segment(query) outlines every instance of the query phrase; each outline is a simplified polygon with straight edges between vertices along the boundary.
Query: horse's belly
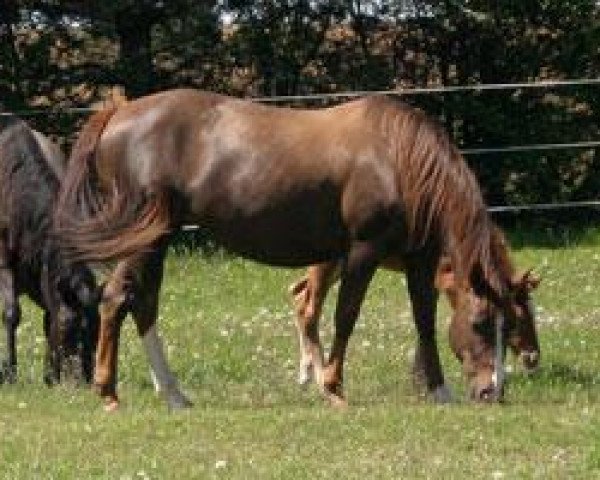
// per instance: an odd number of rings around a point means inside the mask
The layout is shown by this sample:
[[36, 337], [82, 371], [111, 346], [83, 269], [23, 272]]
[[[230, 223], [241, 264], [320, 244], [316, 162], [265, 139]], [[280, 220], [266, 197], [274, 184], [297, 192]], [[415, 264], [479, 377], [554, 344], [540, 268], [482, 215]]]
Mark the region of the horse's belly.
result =
[[291, 211], [284, 214], [265, 214], [246, 217], [239, 216], [227, 220], [209, 221], [205, 223], [217, 243], [233, 253], [265, 263], [280, 266], [303, 266], [341, 257], [348, 246], [347, 235], [339, 219], [314, 216], [300, 218], [296, 212]]

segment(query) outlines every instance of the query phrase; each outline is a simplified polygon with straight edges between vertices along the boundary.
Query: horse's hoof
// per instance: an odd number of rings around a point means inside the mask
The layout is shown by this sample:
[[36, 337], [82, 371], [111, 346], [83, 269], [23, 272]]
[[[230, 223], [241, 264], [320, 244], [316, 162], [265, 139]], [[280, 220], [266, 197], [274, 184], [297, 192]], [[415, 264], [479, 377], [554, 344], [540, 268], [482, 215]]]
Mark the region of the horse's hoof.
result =
[[327, 400], [331, 407], [332, 407], [337, 410], [346, 410], [348, 407], [348, 403], [346, 399], [342, 396], [337, 394], [329, 393], [331, 394], [327, 395]]
[[432, 395], [433, 401], [437, 404], [447, 404], [453, 402], [453, 398], [452, 394], [450, 390], [445, 383], [437, 387], [432, 391]]
[[91, 386], [92, 390], [99, 396], [106, 399], [114, 398], [118, 398], [116, 393], [116, 389], [115, 385], [111, 383], [107, 384], [97, 383], [99, 382], [94, 381]]
[[169, 410], [180, 410], [190, 408], [193, 406], [193, 402], [190, 401], [187, 397], [182, 394], [178, 394], [178, 395], [171, 397], [167, 399]]
[[342, 410], [347, 408], [348, 404], [343, 394], [341, 384], [332, 384], [330, 385], [326, 384], [322, 387], [322, 391], [327, 402], [334, 408]]
[[109, 397], [104, 399], [104, 411], [108, 413], [112, 413], [117, 411], [119, 409], [120, 403], [117, 397]]
[[15, 371], [13, 370], [6, 370], [2, 372], [1, 371], [0, 375], [2, 378], [0, 380], [0, 384], [2, 383], [11, 384], [15, 384], [17, 380], [17, 375]]

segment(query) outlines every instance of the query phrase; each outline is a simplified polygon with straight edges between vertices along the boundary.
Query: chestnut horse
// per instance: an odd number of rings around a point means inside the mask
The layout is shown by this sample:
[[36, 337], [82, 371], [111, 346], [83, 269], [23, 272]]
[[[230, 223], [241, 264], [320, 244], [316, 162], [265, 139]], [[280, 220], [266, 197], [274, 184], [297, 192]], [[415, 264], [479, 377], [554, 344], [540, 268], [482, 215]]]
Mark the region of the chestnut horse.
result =
[[7, 357], [4, 361], [0, 379], [9, 382], [15, 381], [17, 370], [16, 330], [22, 318], [18, 298], [22, 294], [27, 294], [44, 312], [44, 329], [49, 345], [46, 358], [45, 380], [48, 384], [59, 380], [62, 358], [79, 352], [84, 378], [91, 382], [98, 321], [96, 287], [92, 272], [83, 265], [68, 263], [51, 237], [52, 210], [65, 168], [65, 159], [60, 149], [47, 138], [14, 115], [4, 114], [0, 116], [0, 297], [3, 303], [3, 320], [6, 330]]
[[116, 364], [119, 329], [127, 308], [131, 311], [151, 361], [157, 387], [174, 407], [186, 404], [165, 361], [155, 327], [164, 256], [170, 232], [189, 222], [208, 229], [217, 242], [232, 252], [270, 265], [293, 267], [342, 260], [341, 283], [335, 316], [335, 334], [329, 359], [323, 373], [323, 390], [333, 403], [343, 403], [342, 384], [344, 355], [366, 290], [380, 261], [395, 254], [403, 257], [428, 387], [433, 393], [445, 385], [435, 338], [435, 273], [442, 251], [448, 254], [458, 282], [472, 287], [476, 301], [457, 304], [482, 342], [495, 349], [494, 373], [489, 376], [481, 398], [501, 399], [503, 390], [503, 347], [510, 324], [505, 318], [514, 292], [510, 274], [493, 240], [493, 227], [475, 177], [443, 129], [421, 111], [389, 98], [374, 95], [329, 108], [307, 110], [272, 107], [216, 94], [188, 89], [176, 89], [148, 96], [94, 114], [83, 129], [73, 151], [56, 210], [56, 226], [62, 246], [77, 259], [103, 263], [119, 261], [107, 282], [100, 310], [101, 322], [95, 377], [96, 384], [110, 406], [116, 406]]
[[[338, 280], [341, 269], [340, 262], [330, 262], [310, 266], [304, 276], [290, 286], [290, 292], [293, 296], [296, 314], [296, 325], [300, 350], [298, 377], [298, 383], [304, 385], [314, 379], [320, 386], [323, 373], [323, 351], [319, 335], [319, 320], [328, 290]], [[471, 398], [476, 398], [487, 385], [485, 381], [493, 364], [494, 351], [481, 342], [481, 338], [473, 333], [468, 319], [460, 315], [465, 311], [455, 308], [460, 301], [474, 301], [467, 297], [472, 293], [467, 289], [459, 289], [448, 258], [442, 257], [435, 276], [435, 285], [437, 290], [445, 293], [453, 310], [449, 327], [450, 346], [458, 360], [463, 364], [464, 370], [471, 388], [469, 393]], [[514, 297], [511, 312], [514, 317], [514, 330], [509, 332], [508, 345], [512, 351], [520, 360], [526, 372], [531, 373], [536, 370], [539, 362], [540, 352], [535, 321], [535, 313], [529, 295], [539, 285], [539, 278], [528, 271], [520, 274], [515, 273], [512, 280], [515, 291], [519, 293]], [[405, 267], [401, 257], [390, 257], [383, 260], [381, 266], [395, 272], [403, 272]], [[418, 344], [414, 357], [413, 373], [418, 381], [422, 379], [424, 367]], [[481, 354], [475, 358], [469, 357], [470, 348], [464, 347], [473, 343], [480, 345], [479, 350]], [[449, 391], [436, 391], [437, 395], [442, 395], [449, 399], [450, 395]], [[499, 240], [505, 243], [498, 228], [496, 234]]]

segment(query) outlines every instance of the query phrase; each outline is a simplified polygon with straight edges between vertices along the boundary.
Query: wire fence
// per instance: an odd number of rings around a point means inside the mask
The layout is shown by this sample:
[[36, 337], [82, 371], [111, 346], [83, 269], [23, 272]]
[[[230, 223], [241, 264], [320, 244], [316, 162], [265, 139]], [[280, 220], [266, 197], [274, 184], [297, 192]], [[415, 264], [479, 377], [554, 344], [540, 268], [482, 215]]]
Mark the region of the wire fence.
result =
[[[587, 86], [600, 85], [600, 78], [591, 78], [588, 79], [548, 80], [542, 81], [498, 83], [466, 85], [446, 86], [416, 87], [381, 90], [357, 90], [340, 92], [260, 97], [249, 97], [248, 99], [262, 103], [286, 103], [315, 101], [336, 100], [378, 95], [393, 96], [407, 96], [440, 93], [448, 93], [474, 91], [507, 90], [513, 90], [543, 88], [557, 88], [573, 86]], [[61, 113], [89, 113], [99, 109], [95, 107], [69, 107], [67, 108], [35, 108], [10, 112], [0, 112], [0, 116], [15, 114], [23, 117]]]
[[[252, 97], [251, 100], [262, 103], [282, 103], [286, 104], [303, 103], [311, 101], [330, 101], [376, 95], [397, 96], [427, 95], [437, 93], [445, 93], [475, 91], [512, 90], [558, 88], [573, 86], [587, 86], [600, 85], [600, 78], [584, 79], [548, 80], [543, 81], [445, 86], [438, 86], [407, 88], [400, 88], [388, 90], [364, 90], [328, 93], [296, 95], [261, 97]], [[492, 154], [507, 154], [536, 151], [545, 151], [575, 149], [595, 149], [600, 147], [600, 140], [587, 140], [583, 141], [560, 143], [545, 143], [467, 148], [461, 150], [462, 154], [468, 156], [482, 156]], [[502, 205], [492, 206], [488, 209], [493, 213], [506, 212], [513, 212], [591, 208], [600, 207], [600, 200], [591, 199], [580, 201], [516, 205]], [[49, 115], [67, 115], [78, 114], [85, 115], [98, 109], [93, 107], [72, 107], [63, 109], [49, 108], [30, 109], [11, 112], [0, 112], [0, 116], [15, 114], [23, 118]], [[185, 226], [183, 230], [193, 230], [195, 226]]]

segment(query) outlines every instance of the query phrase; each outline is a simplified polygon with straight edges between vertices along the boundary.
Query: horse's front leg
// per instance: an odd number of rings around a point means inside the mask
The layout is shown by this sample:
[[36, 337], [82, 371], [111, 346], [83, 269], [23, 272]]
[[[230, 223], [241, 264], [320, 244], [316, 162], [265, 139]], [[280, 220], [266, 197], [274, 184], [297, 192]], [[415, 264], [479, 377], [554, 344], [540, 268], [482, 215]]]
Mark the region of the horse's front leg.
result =
[[0, 268], [0, 293], [3, 303], [3, 308], [2, 317], [6, 334], [6, 342], [7, 354], [0, 370], [0, 382], [15, 383], [17, 374], [17, 361], [16, 332], [21, 320], [21, 310], [15, 293], [14, 282], [14, 278], [11, 270], [7, 268]]
[[338, 262], [330, 262], [313, 265], [308, 268], [305, 276], [290, 287], [290, 291], [294, 296], [295, 309], [296, 313], [295, 323], [297, 329], [300, 353], [298, 377], [298, 383], [304, 385], [310, 382], [314, 377], [319, 385], [323, 383], [322, 379], [323, 373], [323, 351], [319, 334], [319, 321], [322, 311], [322, 307], [329, 289], [339, 274]]
[[43, 379], [47, 386], [51, 386], [60, 381], [61, 363], [60, 346], [56, 330], [56, 322], [47, 307], [45, 307], [43, 317], [43, 325], [46, 341], [46, 348]]
[[156, 322], [158, 314], [158, 307], [159, 293], [163, 275], [163, 267], [166, 245], [145, 257], [145, 261], [138, 265], [135, 277], [135, 288], [131, 308], [131, 312], [139, 334], [142, 340], [150, 366], [150, 373], [157, 393], [165, 398], [170, 408], [179, 409], [191, 406], [192, 402], [181, 392], [177, 379], [169, 367], [164, 351], [163, 345], [158, 333]]
[[97, 307], [95, 312], [86, 314], [85, 323], [82, 334], [82, 346], [80, 360], [81, 360], [82, 370], [84, 381], [88, 384], [92, 383], [94, 372], [94, 357], [98, 341], [99, 331], [99, 318], [97, 315]]
[[376, 269], [379, 256], [377, 250], [372, 244], [365, 242], [357, 242], [352, 247], [343, 265], [341, 281], [335, 314], [335, 332], [332, 347], [327, 365], [324, 370], [322, 389], [327, 399], [335, 406], [342, 407], [346, 405], [342, 390], [343, 376], [343, 366], [347, 345], [357, 320], [366, 291]]
[[3, 304], [3, 309], [2, 316], [6, 334], [6, 341], [7, 355], [1, 366], [0, 373], [0, 382], [7, 382], [12, 383], [16, 380], [17, 366], [16, 333], [21, 317], [21, 312], [16, 293], [15, 280], [13, 272], [8, 263], [8, 252], [6, 247], [6, 243], [2, 237], [0, 240], [0, 294]]
[[421, 262], [411, 260], [407, 267], [407, 282], [413, 313], [414, 320], [417, 328], [418, 340], [415, 356], [413, 372], [418, 382], [425, 383], [434, 400], [439, 403], [446, 403], [451, 401], [451, 393], [444, 381], [436, 339], [435, 325], [437, 304], [437, 291], [434, 286], [435, 264], [429, 261]]

